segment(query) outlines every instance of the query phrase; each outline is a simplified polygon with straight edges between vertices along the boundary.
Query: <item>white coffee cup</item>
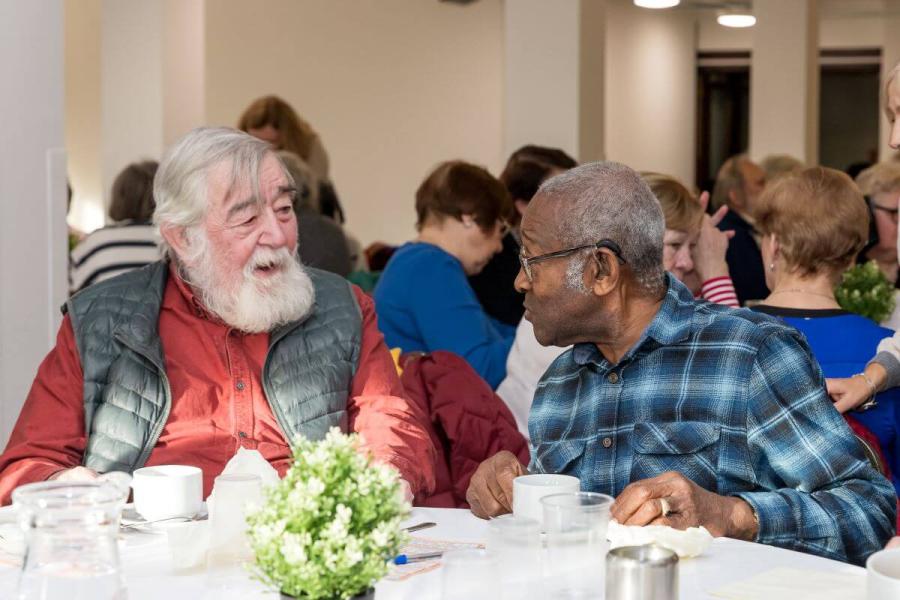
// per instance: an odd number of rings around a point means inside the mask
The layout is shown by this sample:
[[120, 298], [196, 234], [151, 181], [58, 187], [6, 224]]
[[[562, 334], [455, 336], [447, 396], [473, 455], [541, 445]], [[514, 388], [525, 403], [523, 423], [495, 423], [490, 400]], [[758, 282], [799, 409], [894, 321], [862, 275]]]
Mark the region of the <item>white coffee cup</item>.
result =
[[203, 476], [202, 470], [196, 467], [183, 465], [159, 465], [161, 466], [145, 467], [134, 471], [132, 485], [135, 510], [147, 521], [154, 521], [178, 517], [190, 518], [196, 515], [202, 508]]
[[540, 501], [544, 497], [551, 494], [572, 493], [580, 491], [580, 480], [576, 477], [567, 475], [547, 474], [533, 474], [516, 477], [513, 482], [513, 512], [515, 516], [533, 519], [539, 523], [543, 524], [543, 508]]
[[867, 575], [867, 600], [895, 600], [900, 598], [900, 548], [896, 549], [884, 550], [875, 553], [869, 557], [866, 563]]

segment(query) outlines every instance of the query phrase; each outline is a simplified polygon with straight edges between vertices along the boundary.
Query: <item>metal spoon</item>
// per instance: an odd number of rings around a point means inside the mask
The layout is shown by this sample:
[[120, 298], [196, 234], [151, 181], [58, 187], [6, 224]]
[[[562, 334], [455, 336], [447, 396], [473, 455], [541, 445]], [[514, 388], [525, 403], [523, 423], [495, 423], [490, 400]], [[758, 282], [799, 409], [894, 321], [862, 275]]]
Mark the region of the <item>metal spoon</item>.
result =
[[146, 526], [169, 521], [181, 521], [185, 522], [206, 520], [209, 515], [204, 514], [191, 517], [178, 516], [150, 521], [143, 521], [126, 524], [121, 524], [120, 528], [124, 530], [131, 529], [138, 529]]
[[435, 527], [437, 524], [433, 522], [424, 522], [404, 528], [404, 530], [410, 533], [419, 531], [433, 527]]

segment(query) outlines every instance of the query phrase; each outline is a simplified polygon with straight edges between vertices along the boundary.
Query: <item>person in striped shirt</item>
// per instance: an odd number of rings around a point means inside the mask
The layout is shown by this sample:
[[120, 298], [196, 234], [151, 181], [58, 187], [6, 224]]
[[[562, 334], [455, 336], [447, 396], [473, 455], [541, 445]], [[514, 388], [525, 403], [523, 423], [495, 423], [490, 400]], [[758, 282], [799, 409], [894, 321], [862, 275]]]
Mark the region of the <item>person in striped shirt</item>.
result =
[[70, 290], [73, 294], [90, 285], [154, 262], [161, 258], [158, 234], [151, 221], [155, 205], [153, 194], [153, 181], [158, 164], [155, 160], [129, 164], [115, 179], [112, 187], [109, 214], [112, 224], [96, 230], [85, 237], [71, 252], [69, 270]]

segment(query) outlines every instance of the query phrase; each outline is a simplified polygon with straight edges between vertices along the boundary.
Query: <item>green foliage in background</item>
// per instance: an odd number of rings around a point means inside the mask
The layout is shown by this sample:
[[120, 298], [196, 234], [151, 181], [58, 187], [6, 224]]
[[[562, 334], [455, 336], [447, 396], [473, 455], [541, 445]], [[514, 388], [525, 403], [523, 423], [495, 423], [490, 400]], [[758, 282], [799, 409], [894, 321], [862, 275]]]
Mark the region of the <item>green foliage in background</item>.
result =
[[875, 261], [871, 261], [864, 264], [855, 266], [849, 269], [844, 273], [842, 283], [835, 289], [835, 296], [841, 307], [850, 312], [861, 315], [879, 323], [889, 317], [894, 310], [895, 302], [895, 289], [881, 271]]

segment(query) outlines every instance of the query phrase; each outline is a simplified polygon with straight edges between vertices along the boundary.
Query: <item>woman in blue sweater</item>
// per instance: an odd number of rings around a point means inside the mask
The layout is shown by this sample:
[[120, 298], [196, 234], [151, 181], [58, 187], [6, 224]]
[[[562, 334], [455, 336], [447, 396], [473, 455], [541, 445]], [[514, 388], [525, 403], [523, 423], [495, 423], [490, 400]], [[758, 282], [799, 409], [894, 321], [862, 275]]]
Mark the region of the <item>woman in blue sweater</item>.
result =
[[[780, 318], [804, 334], [826, 377], [849, 377], [862, 372], [881, 339], [894, 333], [865, 318], [842, 310], [835, 299], [834, 290], [844, 270], [851, 266], [868, 239], [868, 215], [862, 194], [844, 173], [816, 166], [780, 180], [765, 190], [754, 211], [757, 230], [763, 235], [761, 248], [770, 295], [753, 309]], [[900, 390], [895, 389], [878, 395], [876, 403], [865, 410], [846, 414], [876, 435], [892, 472], [895, 488], [900, 492], [900, 443], [898, 439]]]
[[511, 202], [504, 186], [484, 169], [461, 161], [451, 161], [439, 165], [420, 186], [416, 194], [416, 205], [418, 237], [398, 249], [392, 256], [380, 278], [374, 294], [379, 325], [390, 348], [399, 348], [404, 352], [446, 350], [462, 356], [495, 389], [504, 378], [506, 360], [516, 329], [491, 318], [484, 311], [467, 280], [467, 276], [480, 272], [495, 253], [500, 251], [506, 230], [505, 219], [511, 208]]

